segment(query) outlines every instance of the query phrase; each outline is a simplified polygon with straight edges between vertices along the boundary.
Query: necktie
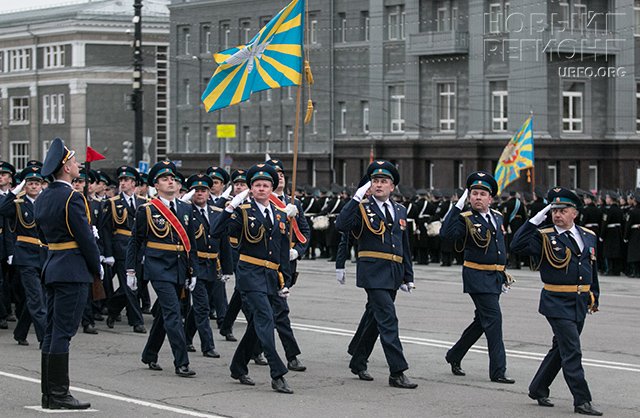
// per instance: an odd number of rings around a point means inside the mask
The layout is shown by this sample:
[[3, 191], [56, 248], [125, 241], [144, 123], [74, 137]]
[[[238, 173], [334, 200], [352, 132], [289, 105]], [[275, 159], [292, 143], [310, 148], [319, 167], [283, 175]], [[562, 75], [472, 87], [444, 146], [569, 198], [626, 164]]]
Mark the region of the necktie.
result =
[[170, 201], [170, 209], [174, 214], [177, 218], [177, 214], [175, 206], [173, 201]]
[[273, 228], [273, 224], [268, 209], [265, 209], [264, 211], [265, 223], [265, 224], [269, 230]]
[[491, 230], [495, 230], [495, 228], [491, 219], [491, 218], [490, 214], [486, 214], [486, 219], [489, 226]]
[[203, 218], [207, 225], [208, 227], [208, 218], [207, 218], [205, 210], [202, 208], [200, 208], [200, 212]]
[[572, 231], [565, 231], [565, 234], [573, 246], [574, 251], [579, 255], [581, 254], [580, 248], [572, 233], [570, 232]]
[[388, 205], [388, 203], [384, 203], [385, 214], [386, 220], [387, 225], [390, 227], [393, 225], [393, 219], [390, 212]]
[[135, 211], [134, 201], [133, 197], [131, 197], [129, 203], [130, 208]]

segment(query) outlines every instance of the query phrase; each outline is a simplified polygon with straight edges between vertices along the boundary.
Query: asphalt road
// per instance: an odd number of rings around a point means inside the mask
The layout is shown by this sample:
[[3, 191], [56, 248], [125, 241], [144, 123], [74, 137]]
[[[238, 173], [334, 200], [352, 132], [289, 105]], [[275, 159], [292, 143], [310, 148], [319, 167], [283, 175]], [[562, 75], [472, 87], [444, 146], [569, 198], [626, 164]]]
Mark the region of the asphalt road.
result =
[[[176, 417], [180, 416], [269, 417], [529, 417], [574, 416], [571, 395], [561, 375], [553, 383], [551, 397], [556, 404], [555, 408], [540, 408], [526, 396], [528, 384], [551, 343], [550, 327], [537, 310], [540, 281], [536, 273], [523, 270], [514, 272], [518, 283], [502, 300], [505, 342], [508, 358], [508, 374], [517, 381], [513, 386], [489, 382], [486, 341], [482, 338], [463, 361], [466, 377], [452, 376], [443, 356], [473, 317], [473, 306], [468, 295], [462, 294], [460, 267], [416, 266], [416, 290], [411, 294], [400, 293], [396, 303], [405, 354], [411, 366], [407, 374], [420, 385], [415, 391], [388, 387], [386, 362], [379, 343], [371, 356], [369, 370], [376, 380], [369, 382], [360, 381], [349, 372], [346, 348], [362, 313], [365, 301], [365, 292], [355, 287], [355, 264], [347, 263], [348, 283], [344, 287], [336, 284], [333, 263], [319, 260], [300, 262], [300, 279], [289, 300], [294, 330], [303, 353], [300, 358], [309, 369], [303, 373], [290, 372], [286, 377], [295, 394], [289, 395], [277, 394], [271, 390], [268, 368], [251, 364], [249, 373], [258, 385], [254, 387], [243, 386], [230, 378], [228, 366], [237, 343], [226, 342], [215, 332], [216, 348], [223, 356], [219, 359], [206, 359], [199, 353], [190, 353], [191, 367], [199, 373], [192, 379], [179, 378], [174, 374], [170, 347], [166, 342], [159, 360], [165, 371], [150, 371], [139, 360], [147, 335], [134, 334], [131, 328], [118, 322], [112, 331], [99, 322], [100, 335], [93, 336], [80, 333], [72, 340], [71, 369], [72, 392], [80, 399], [90, 401], [94, 409], [76, 414], [100, 417]], [[640, 417], [640, 342], [640, 280], [623, 277], [602, 277], [601, 311], [588, 318], [582, 338], [583, 361], [595, 405], [610, 417]], [[11, 330], [0, 330], [0, 417], [42, 417], [46, 412], [36, 410], [40, 400], [39, 369], [40, 356], [34, 335], [30, 334], [31, 347], [20, 347], [13, 341]], [[238, 322], [234, 331], [238, 338], [243, 334], [244, 322]], [[145, 316], [146, 324], [150, 329], [151, 317]]]

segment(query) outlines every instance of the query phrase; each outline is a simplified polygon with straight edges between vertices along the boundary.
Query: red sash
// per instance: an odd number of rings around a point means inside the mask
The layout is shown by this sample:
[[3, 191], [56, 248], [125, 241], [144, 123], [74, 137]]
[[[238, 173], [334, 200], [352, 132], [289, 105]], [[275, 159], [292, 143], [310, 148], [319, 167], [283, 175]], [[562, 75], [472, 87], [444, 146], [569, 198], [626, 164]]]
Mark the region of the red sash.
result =
[[176, 216], [171, 210], [164, 205], [160, 199], [154, 197], [150, 202], [165, 218], [171, 225], [177, 233], [187, 253], [190, 252], [191, 246], [190, 240], [188, 238], [187, 233], [185, 229]]
[[[292, 228], [297, 240], [302, 244], [306, 244], [307, 240], [300, 230], [295, 217], [290, 219], [291, 224]], [[269, 198], [270, 202], [279, 208], [284, 209], [287, 205], [275, 195], [271, 194]]]

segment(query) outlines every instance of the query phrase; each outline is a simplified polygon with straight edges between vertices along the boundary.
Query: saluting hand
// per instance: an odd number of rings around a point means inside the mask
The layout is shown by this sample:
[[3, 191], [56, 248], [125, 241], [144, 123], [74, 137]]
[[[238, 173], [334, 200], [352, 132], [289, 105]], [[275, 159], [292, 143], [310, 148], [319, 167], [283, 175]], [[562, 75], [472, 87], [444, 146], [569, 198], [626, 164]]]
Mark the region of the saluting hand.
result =
[[354, 195], [353, 199], [359, 202], [363, 199], [368, 190], [370, 189], [372, 184], [371, 181], [369, 181], [361, 187], [357, 189], [357, 190]]
[[22, 180], [15, 188], [10, 191], [15, 195], [19, 194], [22, 190], [24, 187], [26, 183], [26, 180]]
[[552, 204], [548, 204], [548, 205], [530, 219], [529, 222], [530, 222], [535, 225], [540, 225], [546, 218], [547, 214], [551, 208]]
[[463, 193], [459, 198], [455, 205], [458, 209], [462, 210], [464, 207], [466, 200], [468, 196], [468, 189], [465, 189]]
[[182, 202], [186, 203], [190, 204], [192, 198], [195, 193], [196, 189], [195, 188], [193, 189], [181, 197], [179, 200], [184, 201]]
[[242, 204], [242, 203], [247, 197], [249, 195], [250, 189], [248, 189], [244, 191], [235, 196], [227, 206], [225, 210], [231, 213], [232, 212]]
[[223, 199], [228, 200], [230, 199], [230, 195], [234, 187], [230, 186], [220, 195], [220, 198], [225, 198]]

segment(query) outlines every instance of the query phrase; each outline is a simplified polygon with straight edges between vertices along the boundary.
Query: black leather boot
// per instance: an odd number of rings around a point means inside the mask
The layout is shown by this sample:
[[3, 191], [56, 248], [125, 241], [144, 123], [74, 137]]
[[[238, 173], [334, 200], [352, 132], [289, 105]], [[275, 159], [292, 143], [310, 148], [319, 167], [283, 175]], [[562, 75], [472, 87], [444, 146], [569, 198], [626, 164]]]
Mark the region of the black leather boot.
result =
[[48, 366], [49, 354], [42, 352], [41, 355], [41, 394], [42, 392], [41, 401], [41, 405], [42, 409], [49, 409], [49, 403], [48, 380]]
[[49, 354], [48, 367], [48, 380], [49, 402], [49, 409], [69, 409], [73, 410], [90, 408], [90, 403], [80, 402], [71, 395], [69, 391], [69, 353], [61, 354]]

